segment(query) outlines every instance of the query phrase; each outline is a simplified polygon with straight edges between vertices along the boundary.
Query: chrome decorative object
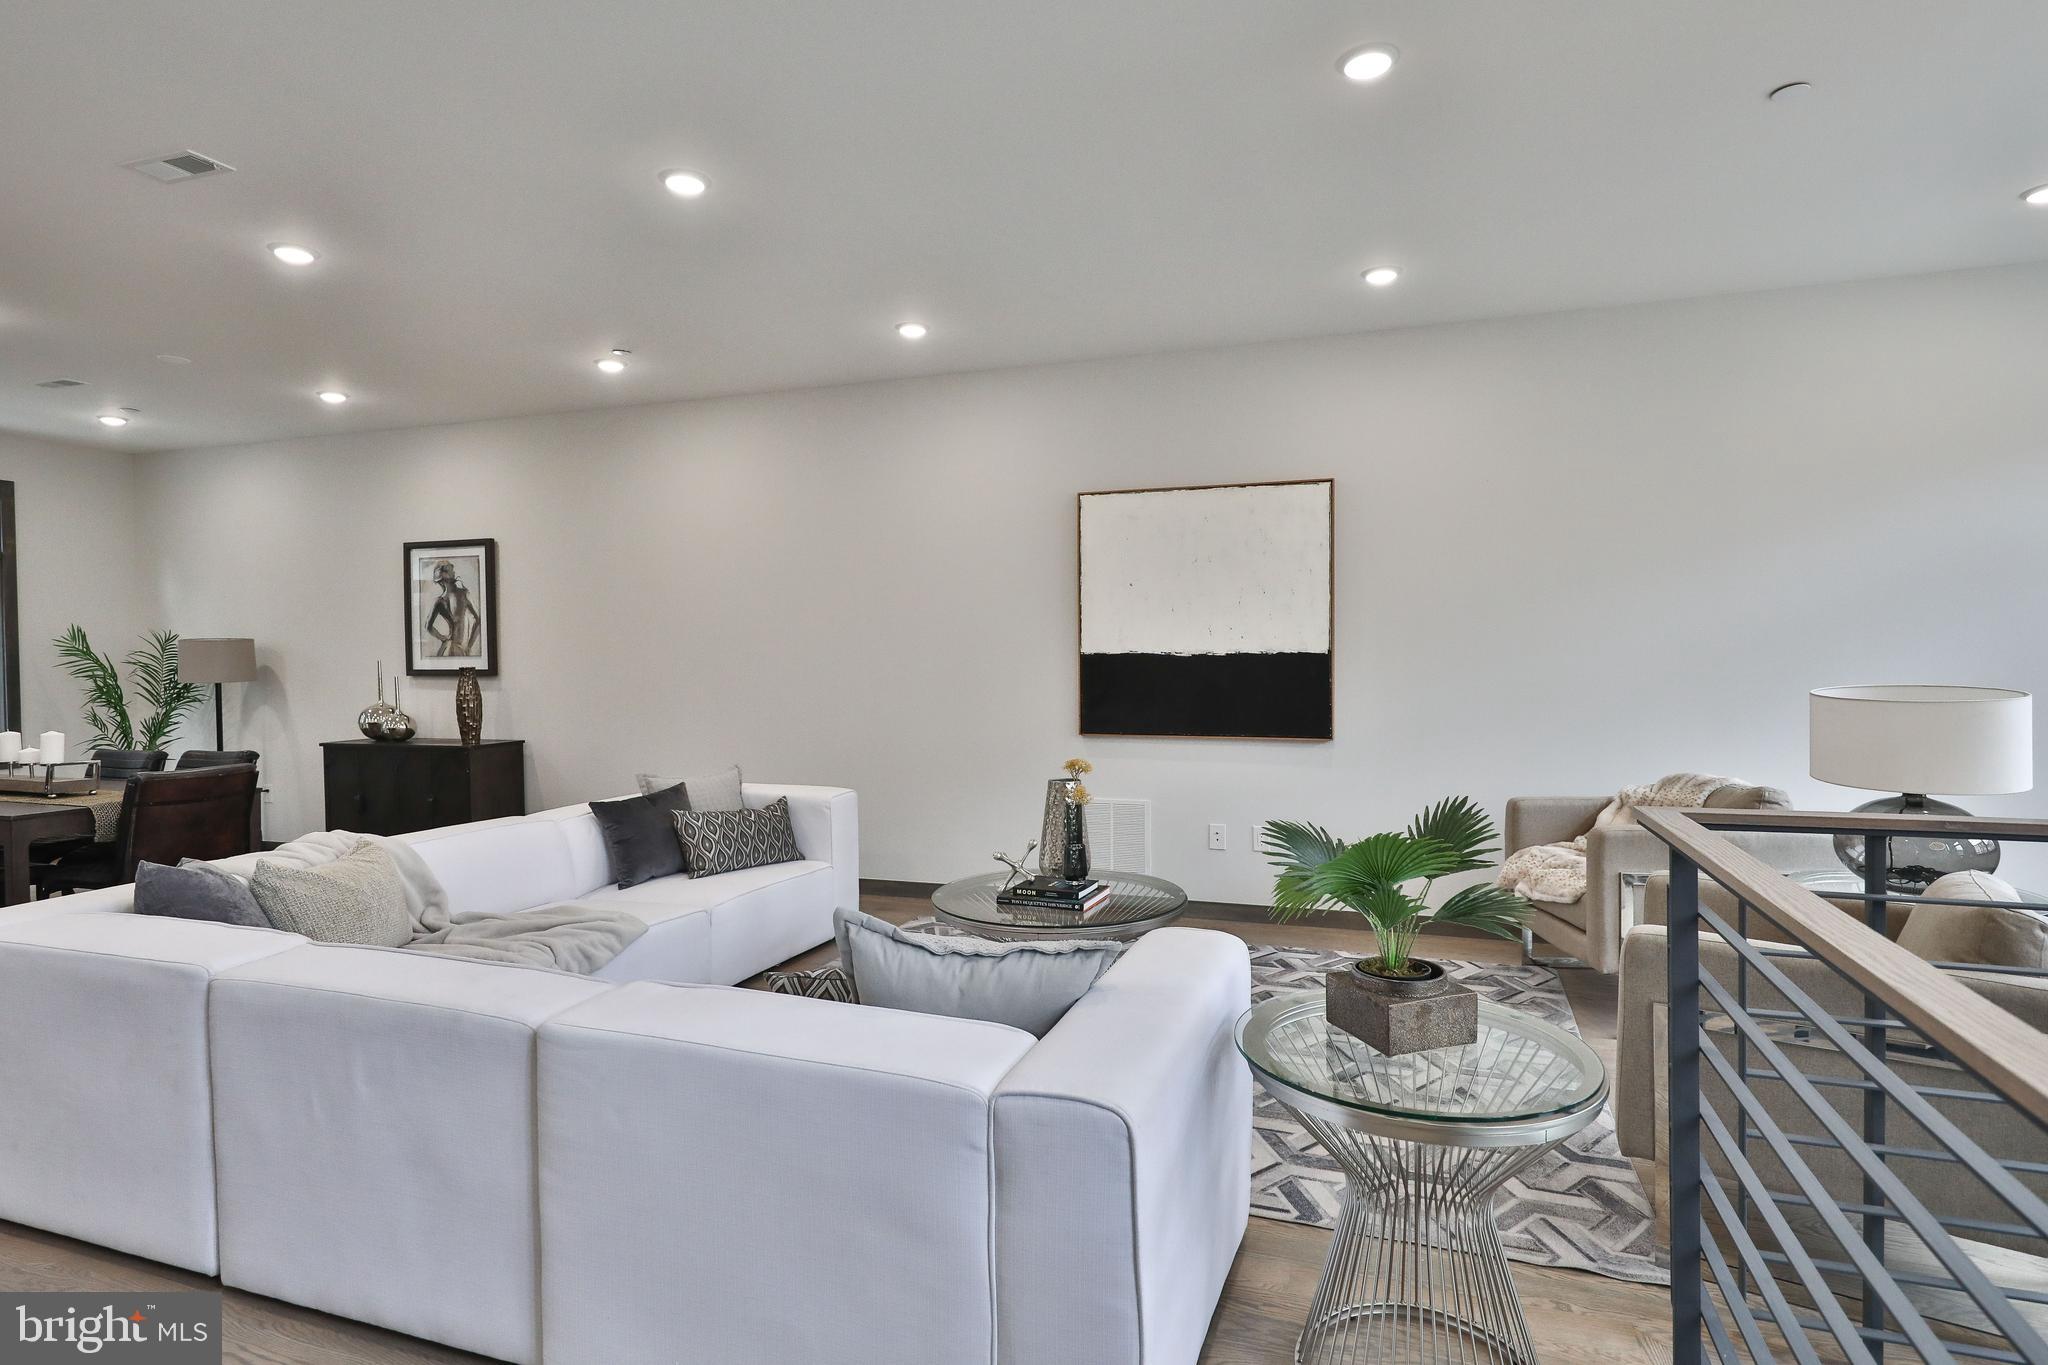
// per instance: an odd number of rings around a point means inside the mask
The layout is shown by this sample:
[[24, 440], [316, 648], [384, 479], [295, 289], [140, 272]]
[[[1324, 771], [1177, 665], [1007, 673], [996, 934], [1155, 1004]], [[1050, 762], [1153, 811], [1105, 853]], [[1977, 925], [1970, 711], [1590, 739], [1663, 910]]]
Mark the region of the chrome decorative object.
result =
[[999, 851], [993, 854], [994, 859], [1009, 869], [1009, 875], [1005, 881], [1005, 887], [1030, 876], [1025, 867], [1032, 854], [1038, 847], [1038, 841], [1034, 840], [1027, 843], [1021, 854], [1013, 858]]
[[396, 708], [385, 702], [381, 664], [380, 660], [377, 665], [377, 700], [371, 705], [364, 708], [359, 714], [357, 723], [362, 733], [369, 739], [380, 740], [384, 738], [384, 728], [388, 719], [396, 713]]
[[403, 742], [413, 738], [417, 730], [414, 721], [398, 705], [398, 679], [394, 674], [393, 683], [393, 704], [388, 715], [383, 718], [378, 739], [387, 742]]
[[457, 670], [457, 682], [455, 698], [457, 726], [461, 742], [465, 747], [476, 747], [481, 743], [483, 702], [477, 671], [474, 667], [465, 666]]
[[1040, 838], [1038, 842], [1038, 870], [1042, 875], [1063, 876], [1068, 809], [1073, 806], [1072, 796], [1079, 783], [1076, 777], [1064, 777], [1048, 781]]

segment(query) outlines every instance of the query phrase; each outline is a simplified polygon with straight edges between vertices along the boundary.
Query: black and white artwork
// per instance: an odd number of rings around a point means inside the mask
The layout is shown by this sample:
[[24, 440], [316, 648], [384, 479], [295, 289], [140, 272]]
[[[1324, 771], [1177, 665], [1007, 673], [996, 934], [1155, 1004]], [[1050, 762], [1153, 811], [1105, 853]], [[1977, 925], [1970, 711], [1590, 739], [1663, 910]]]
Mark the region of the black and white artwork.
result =
[[1086, 734], [1329, 740], [1332, 736], [1332, 596], [1333, 480], [1084, 493], [1079, 496], [1080, 732]]
[[404, 546], [407, 673], [413, 675], [451, 674], [463, 667], [474, 667], [480, 675], [495, 675], [498, 670], [496, 611], [496, 544], [491, 538], [456, 541], [410, 542]]

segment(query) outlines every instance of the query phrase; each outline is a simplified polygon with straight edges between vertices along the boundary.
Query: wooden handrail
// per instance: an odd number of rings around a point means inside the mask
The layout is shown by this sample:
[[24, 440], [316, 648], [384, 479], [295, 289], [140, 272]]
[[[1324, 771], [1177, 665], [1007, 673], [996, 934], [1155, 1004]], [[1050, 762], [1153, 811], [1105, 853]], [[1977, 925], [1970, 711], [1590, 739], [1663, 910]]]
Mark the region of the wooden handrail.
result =
[[[2048, 841], [2048, 821], [1969, 816], [1916, 815], [1867, 812], [1838, 812], [1762, 809], [1686, 808], [1675, 812], [1710, 830], [1863, 835], [1945, 834]], [[1653, 808], [1639, 808], [1636, 813], [1640, 816]]]
[[[1870, 993], [2044, 1126], [2048, 1126], [2048, 1037], [1945, 972], [1935, 968], [1707, 828], [1700, 816], [1723, 817], [1742, 828], [1799, 829], [1818, 833], [1857, 832], [1866, 827], [1853, 822], [1897, 817], [1854, 816], [1847, 827], [1829, 823], [1831, 813], [1708, 811], [1639, 807], [1634, 813], [1639, 823], [1742, 901], [1756, 907], [1815, 956]], [[2015, 834], [2026, 822], [1971, 820], [1960, 822]], [[1743, 817], [1773, 816], [1772, 824], [1758, 827]], [[2048, 825], [2031, 824], [2048, 838]], [[1925, 821], [1911, 827], [1925, 831]]]

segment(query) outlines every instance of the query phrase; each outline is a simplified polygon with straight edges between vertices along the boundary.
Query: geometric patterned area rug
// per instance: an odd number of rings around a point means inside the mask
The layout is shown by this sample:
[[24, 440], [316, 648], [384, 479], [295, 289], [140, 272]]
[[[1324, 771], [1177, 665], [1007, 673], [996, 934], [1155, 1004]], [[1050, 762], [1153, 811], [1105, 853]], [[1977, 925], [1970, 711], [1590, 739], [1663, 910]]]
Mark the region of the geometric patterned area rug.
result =
[[[1666, 1258], [1656, 1242], [1651, 1206], [1631, 1163], [1618, 1150], [1610, 1103], [1598, 1119], [1504, 1185], [1494, 1207], [1507, 1257], [1524, 1263], [1582, 1270], [1631, 1282], [1669, 1284]], [[1343, 1183], [1341, 1170], [1290, 1116], [1254, 1083], [1252, 1212], [1255, 1216], [1334, 1229]], [[1570, 1004], [1554, 972], [1545, 967], [1445, 961], [1444, 966], [1457, 980], [1497, 1003], [1518, 1008], [1577, 1034]], [[1355, 959], [1347, 954], [1253, 946], [1251, 954], [1254, 1002], [1281, 992], [1320, 987], [1325, 972]]]

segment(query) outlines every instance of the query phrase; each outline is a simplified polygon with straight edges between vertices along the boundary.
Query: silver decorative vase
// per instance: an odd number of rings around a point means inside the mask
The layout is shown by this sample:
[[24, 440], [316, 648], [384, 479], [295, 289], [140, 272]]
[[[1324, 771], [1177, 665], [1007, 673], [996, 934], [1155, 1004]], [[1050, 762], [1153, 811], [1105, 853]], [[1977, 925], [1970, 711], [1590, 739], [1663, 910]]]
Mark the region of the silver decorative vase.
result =
[[1073, 806], [1072, 793], [1079, 784], [1078, 778], [1064, 777], [1048, 781], [1039, 843], [1038, 870], [1042, 875], [1060, 877], [1065, 875], [1067, 835], [1067, 811]]
[[411, 717], [398, 706], [398, 681], [395, 675], [393, 681], [393, 704], [388, 715], [383, 718], [378, 739], [387, 742], [404, 742], [414, 737], [417, 728]]
[[378, 660], [377, 669], [377, 700], [360, 711], [357, 722], [359, 729], [368, 739], [383, 740], [385, 725], [389, 718], [398, 713], [394, 707], [385, 701], [381, 664]]

